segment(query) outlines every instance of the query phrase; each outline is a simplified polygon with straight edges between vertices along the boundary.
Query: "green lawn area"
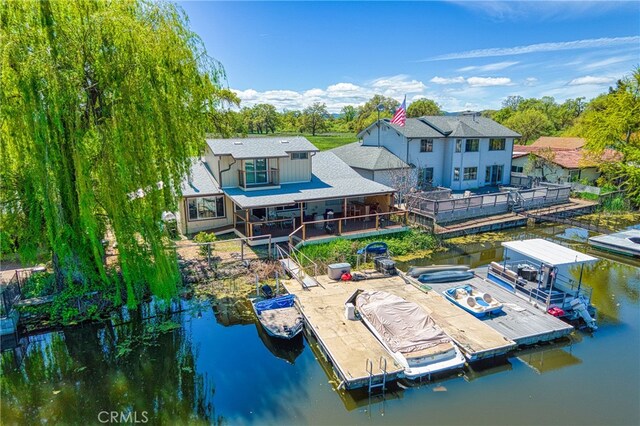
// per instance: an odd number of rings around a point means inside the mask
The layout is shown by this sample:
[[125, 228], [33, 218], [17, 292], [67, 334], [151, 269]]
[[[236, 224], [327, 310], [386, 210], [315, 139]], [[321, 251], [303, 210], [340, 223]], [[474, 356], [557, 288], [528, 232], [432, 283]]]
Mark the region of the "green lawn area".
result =
[[334, 148], [350, 143], [355, 142], [358, 140], [356, 136], [352, 134], [344, 133], [339, 134], [325, 134], [313, 136], [311, 135], [303, 135], [318, 148], [322, 151], [328, 150]]

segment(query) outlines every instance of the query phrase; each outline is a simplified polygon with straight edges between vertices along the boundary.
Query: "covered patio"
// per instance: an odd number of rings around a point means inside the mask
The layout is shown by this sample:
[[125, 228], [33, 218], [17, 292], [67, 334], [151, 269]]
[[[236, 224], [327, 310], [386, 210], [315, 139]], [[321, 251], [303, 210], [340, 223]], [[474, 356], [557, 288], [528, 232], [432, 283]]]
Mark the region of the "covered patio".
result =
[[235, 205], [234, 218], [234, 228], [237, 234], [248, 237], [270, 234], [276, 242], [289, 240], [293, 244], [316, 239], [324, 239], [340, 236], [368, 234], [383, 230], [404, 229], [407, 217], [405, 211], [394, 208], [392, 193], [357, 197], [344, 197], [333, 199], [313, 200], [283, 205], [264, 207], [245, 208]]

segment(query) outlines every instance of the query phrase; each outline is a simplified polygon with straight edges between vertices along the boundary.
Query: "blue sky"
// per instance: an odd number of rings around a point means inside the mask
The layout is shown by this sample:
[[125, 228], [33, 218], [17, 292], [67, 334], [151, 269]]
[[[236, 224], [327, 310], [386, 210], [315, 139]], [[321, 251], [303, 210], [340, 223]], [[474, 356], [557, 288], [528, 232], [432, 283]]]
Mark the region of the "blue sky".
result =
[[244, 107], [263, 102], [274, 104], [278, 109], [301, 109], [315, 102], [325, 102], [330, 112], [338, 112], [345, 105], [360, 105], [377, 93], [400, 100], [406, 93], [408, 103], [422, 97], [433, 99], [447, 111], [474, 110], [499, 107], [508, 95], [531, 97], [554, 96], [558, 101], [583, 96], [589, 99], [603, 92], [618, 79], [640, 65], [640, 2], [526, 2], [434, 1], [419, 2], [179, 2], [189, 17], [191, 28], [202, 37], [209, 54], [225, 65], [229, 87], [237, 92]]

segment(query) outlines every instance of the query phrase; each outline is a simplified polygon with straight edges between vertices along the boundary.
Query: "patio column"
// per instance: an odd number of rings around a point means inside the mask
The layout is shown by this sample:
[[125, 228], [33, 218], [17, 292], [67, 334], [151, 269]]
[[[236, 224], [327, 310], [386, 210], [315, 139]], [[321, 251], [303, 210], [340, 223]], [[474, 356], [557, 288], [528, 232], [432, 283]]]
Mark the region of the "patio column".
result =
[[[304, 222], [304, 202], [300, 202], [300, 210], [301, 226]], [[295, 229], [295, 226], [294, 227]]]

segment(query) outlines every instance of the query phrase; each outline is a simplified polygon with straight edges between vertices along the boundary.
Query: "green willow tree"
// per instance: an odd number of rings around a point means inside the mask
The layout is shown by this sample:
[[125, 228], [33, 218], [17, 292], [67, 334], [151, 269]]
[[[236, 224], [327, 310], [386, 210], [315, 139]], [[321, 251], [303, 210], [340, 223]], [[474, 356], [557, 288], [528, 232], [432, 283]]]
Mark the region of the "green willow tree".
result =
[[[188, 29], [186, 15], [174, 5], [155, 1], [43, 1], [37, 2], [3, 1], [0, 10], [1, 68], [0, 101], [0, 144], [1, 162], [0, 173], [3, 232], [9, 235], [24, 260], [32, 259], [38, 250], [46, 249], [50, 252], [57, 282], [61, 288], [79, 293], [93, 286], [116, 286], [117, 299], [122, 300], [125, 283], [127, 303], [134, 306], [147, 290], [163, 298], [175, 294], [178, 272], [174, 254], [167, 251], [160, 220], [162, 211], [174, 211], [182, 179], [189, 171], [190, 159], [203, 149], [209, 111], [219, 103], [219, 83], [224, 77], [222, 67], [207, 55], [199, 38]], [[113, 279], [104, 266], [102, 240], [108, 230], [116, 239], [121, 279]]]
[[610, 89], [609, 93], [600, 96], [591, 101], [581, 118], [578, 126], [581, 134], [587, 141], [586, 148], [597, 157], [603, 153], [606, 148], [616, 149], [622, 156], [621, 161], [610, 163], [602, 163], [601, 167], [606, 178], [621, 185], [626, 191], [628, 196], [635, 204], [640, 206], [640, 68], [636, 68], [632, 74], [618, 81], [616, 87]]

